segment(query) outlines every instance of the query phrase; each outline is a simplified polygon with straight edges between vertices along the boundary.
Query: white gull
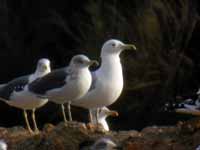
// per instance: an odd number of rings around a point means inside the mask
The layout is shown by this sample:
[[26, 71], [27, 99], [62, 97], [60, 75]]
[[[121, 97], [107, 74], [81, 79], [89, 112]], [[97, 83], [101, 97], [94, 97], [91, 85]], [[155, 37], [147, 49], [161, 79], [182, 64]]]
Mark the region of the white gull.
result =
[[123, 79], [122, 66], [120, 60], [120, 53], [125, 50], [129, 49], [132, 50], [136, 50], [135, 46], [131, 44], [125, 44], [118, 40], [112, 39], [107, 41], [103, 44], [103, 46], [101, 52], [101, 63], [102, 61], [100, 68], [94, 72], [92, 72], [92, 84], [88, 92], [82, 97], [73, 102], [72, 105], [73, 105], [89, 109], [90, 113], [90, 121], [91, 119], [91, 109], [105, 107], [103, 106], [108, 106], [114, 103], [119, 97], [122, 91], [123, 87]]
[[43, 58], [38, 61], [36, 71], [32, 74], [16, 78], [9, 82], [5, 84], [0, 87], [0, 100], [4, 101], [6, 103], [11, 106], [16, 107], [23, 110], [23, 112], [27, 127], [30, 133], [34, 133], [33, 132], [30, 126], [27, 116], [27, 110], [32, 110], [32, 116], [35, 132], [38, 132], [37, 124], [35, 120], [35, 110], [40, 107], [41, 107], [47, 103], [48, 101], [48, 99], [44, 98], [40, 98], [33, 94], [29, 92], [28, 88], [27, 90], [27, 85], [37, 79], [48, 74], [51, 70], [50, 65], [50, 61], [47, 59]]

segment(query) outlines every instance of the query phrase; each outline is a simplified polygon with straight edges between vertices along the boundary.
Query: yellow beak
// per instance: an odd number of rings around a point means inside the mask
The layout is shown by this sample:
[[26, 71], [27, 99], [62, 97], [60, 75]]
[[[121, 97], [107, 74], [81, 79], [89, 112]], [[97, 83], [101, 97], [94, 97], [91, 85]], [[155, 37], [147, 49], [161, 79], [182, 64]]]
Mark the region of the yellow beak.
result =
[[109, 115], [114, 117], [118, 117], [119, 115], [120, 114], [116, 111], [109, 111]]
[[98, 61], [94, 60], [92, 60], [89, 62], [89, 66], [93, 65], [93, 64], [97, 66], [99, 65]]
[[137, 49], [135, 45], [131, 44], [126, 44], [122, 46], [122, 49], [127, 50], [135, 50], [136, 52]]

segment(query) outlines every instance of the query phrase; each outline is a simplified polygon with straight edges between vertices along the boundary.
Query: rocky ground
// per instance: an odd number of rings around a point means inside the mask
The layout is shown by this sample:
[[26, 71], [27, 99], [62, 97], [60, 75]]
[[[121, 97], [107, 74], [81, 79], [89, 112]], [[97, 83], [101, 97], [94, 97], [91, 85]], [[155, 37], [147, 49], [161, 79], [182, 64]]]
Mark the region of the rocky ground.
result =
[[161, 127], [155, 126], [145, 128], [141, 131], [129, 130], [131, 131], [121, 131], [103, 132], [100, 130], [96, 131], [89, 129], [87, 129], [85, 124], [75, 122], [70, 124], [65, 125], [63, 122], [55, 126], [51, 124], [46, 124], [41, 133], [34, 135], [29, 134], [25, 129], [21, 127], [5, 128], [0, 128], [0, 138], [6, 142], [8, 146], [8, 150], [71, 150], [78, 150], [83, 143], [89, 143], [101, 137], [106, 137], [110, 138], [114, 141], [125, 150], [195, 150], [200, 143], [200, 122], [199, 118], [198, 118], [185, 122], [180, 122], [175, 126], [165, 126]]

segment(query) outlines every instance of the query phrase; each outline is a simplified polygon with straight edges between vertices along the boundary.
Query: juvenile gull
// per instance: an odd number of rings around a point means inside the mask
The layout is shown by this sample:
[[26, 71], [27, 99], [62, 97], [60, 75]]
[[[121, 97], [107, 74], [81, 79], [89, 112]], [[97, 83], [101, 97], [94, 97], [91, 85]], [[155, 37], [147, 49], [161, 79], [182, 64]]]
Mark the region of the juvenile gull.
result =
[[125, 44], [118, 40], [111, 39], [111, 40], [106, 41], [103, 46], [101, 52], [101, 58], [102, 62], [100, 68], [94, 72], [92, 72], [92, 83], [91, 87], [87, 93], [82, 97], [73, 102], [72, 105], [73, 105], [89, 109], [90, 113], [90, 121], [91, 119], [91, 109], [96, 108], [98, 108], [111, 105], [112, 104], [117, 100], [121, 93], [123, 88], [123, 81], [122, 66], [120, 60], [120, 54], [123, 50], [130, 49], [136, 50], [136, 46], [129, 44]]
[[47, 59], [43, 58], [38, 61], [36, 71], [32, 74], [16, 78], [9, 82], [5, 84], [0, 89], [0, 100], [1, 100], [8, 104], [8, 105], [16, 107], [23, 110], [23, 112], [26, 124], [29, 131], [29, 132], [33, 133], [33, 132], [30, 126], [27, 116], [27, 110], [32, 110], [32, 117], [35, 131], [38, 132], [37, 123], [36, 125], [35, 116], [35, 110], [40, 107], [47, 103], [48, 100], [43, 98], [40, 98], [35, 95], [34, 95], [28, 91], [27, 86], [27, 84], [32, 82], [38, 78], [39, 78], [47, 74], [51, 71], [50, 66], [50, 61]]
[[118, 117], [116, 116], [118, 116], [118, 112], [111, 110], [106, 107], [103, 107], [98, 110], [100, 112], [98, 112], [99, 114], [97, 119], [98, 120], [94, 119], [96, 114], [96, 109], [92, 111], [92, 117], [93, 115], [92, 120], [91, 124], [92, 123], [94, 125], [101, 124], [103, 128], [105, 131], [109, 131], [109, 127], [107, 122], [106, 120], [108, 116]]
[[[88, 90], [90, 87], [92, 79], [91, 78], [91, 74], [88, 68], [94, 63], [98, 62], [94, 60], [90, 60], [87, 56], [83, 55], [77, 55], [72, 58], [68, 67], [63, 68], [53, 71], [47, 75], [33, 82], [29, 85], [29, 90], [38, 95], [48, 97], [46, 98], [50, 99], [48, 100], [61, 105], [64, 121], [65, 122], [67, 122], [65, 111], [64, 104], [68, 102], [69, 103], [75, 99], [77, 99], [84, 95]], [[71, 115], [71, 111], [69, 111], [70, 120], [72, 120]]]

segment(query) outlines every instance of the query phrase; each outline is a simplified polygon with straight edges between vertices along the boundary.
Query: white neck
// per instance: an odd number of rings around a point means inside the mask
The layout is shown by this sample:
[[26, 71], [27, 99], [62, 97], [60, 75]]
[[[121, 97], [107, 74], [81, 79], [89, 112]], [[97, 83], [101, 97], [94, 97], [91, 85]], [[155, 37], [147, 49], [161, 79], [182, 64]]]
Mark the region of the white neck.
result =
[[[104, 72], [105, 76], [107, 75], [109, 76], [113, 76], [113, 73], [116, 77], [116, 74], [120, 74], [118, 75], [122, 76], [122, 68], [119, 55], [117, 54], [113, 55], [111, 55], [105, 56], [105, 55], [101, 57], [102, 61], [101, 66], [99, 69], [99, 72], [102, 72], [100, 71]], [[105, 74], [106, 73], [108, 74]]]
[[38, 78], [42, 77], [52, 71], [49, 69], [47, 69], [47, 70], [43, 72], [36, 70], [34, 74], [31, 75], [29, 79], [29, 83], [33, 81]]
[[37, 70], [35, 71], [34, 76], [41, 77], [49, 73], [50, 72], [52, 71], [48, 68], [49, 69], [45, 69], [47, 70], [40, 72], [42, 71]]

